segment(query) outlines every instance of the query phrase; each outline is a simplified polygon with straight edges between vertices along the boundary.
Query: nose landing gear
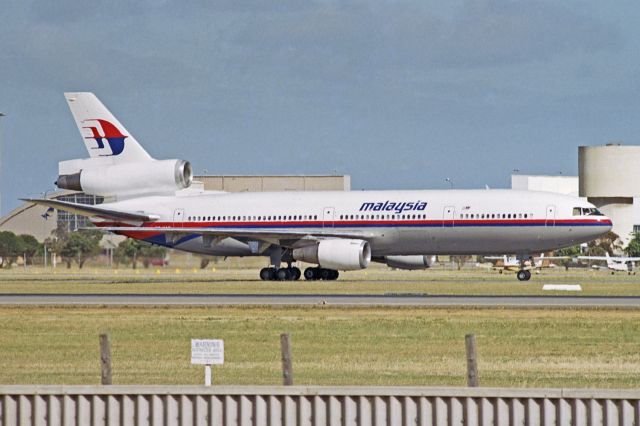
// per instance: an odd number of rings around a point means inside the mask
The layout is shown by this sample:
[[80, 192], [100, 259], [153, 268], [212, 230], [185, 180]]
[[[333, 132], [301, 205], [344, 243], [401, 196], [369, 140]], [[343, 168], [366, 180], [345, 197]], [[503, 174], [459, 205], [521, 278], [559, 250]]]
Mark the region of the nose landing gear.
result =
[[531, 272], [528, 270], [519, 270], [516, 274], [518, 280], [521, 281], [526, 281], [530, 280], [531, 276]]

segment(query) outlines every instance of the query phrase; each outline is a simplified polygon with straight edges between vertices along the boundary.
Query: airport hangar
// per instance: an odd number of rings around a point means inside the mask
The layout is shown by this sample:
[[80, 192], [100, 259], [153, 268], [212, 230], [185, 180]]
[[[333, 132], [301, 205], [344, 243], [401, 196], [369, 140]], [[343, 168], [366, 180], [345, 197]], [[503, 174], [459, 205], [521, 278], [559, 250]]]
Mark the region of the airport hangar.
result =
[[[350, 175], [280, 175], [258, 176], [228, 175], [203, 175], [194, 177], [193, 188], [201, 187], [206, 190], [232, 192], [303, 191], [321, 191], [330, 190], [349, 191], [351, 187]], [[23, 234], [31, 234], [40, 242], [51, 236], [59, 223], [71, 231], [88, 226], [90, 223], [86, 217], [61, 211], [54, 211], [47, 214], [47, 208], [28, 203], [24, 203], [0, 219], [0, 231], [10, 231], [18, 235]], [[57, 191], [46, 195], [47, 198], [92, 205], [104, 202], [104, 198], [71, 191]], [[120, 241], [124, 237], [112, 236]]]

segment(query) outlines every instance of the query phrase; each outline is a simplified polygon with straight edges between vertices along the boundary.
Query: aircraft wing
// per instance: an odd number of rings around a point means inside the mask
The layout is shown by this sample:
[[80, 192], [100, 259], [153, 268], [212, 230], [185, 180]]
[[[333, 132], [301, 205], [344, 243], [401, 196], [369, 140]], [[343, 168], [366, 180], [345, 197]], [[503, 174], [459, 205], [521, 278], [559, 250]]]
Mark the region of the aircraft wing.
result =
[[281, 240], [306, 240], [315, 241], [325, 238], [351, 238], [366, 239], [375, 236], [370, 233], [347, 231], [342, 231], [331, 228], [324, 230], [311, 232], [302, 230], [290, 229], [244, 229], [240, 230], [236, 229], [183, 227], [100, 227], [97, 229], [113, 232], [134, 233], [163, 233], [177, 235], [181, 235], [196, 234], [206, 236], [225, 238], [229, 237], [234, 238], [255, 239], [269, 242], [273, 242]]
[[640, 257], [617, 257], [595, 256], [578, 256], [578, 259], [585, 260], [610, 260], [616, 262], [633, 262], [640, 261]]
[[158, 220], [160, 216], [144, 212], [130, 212], [105, 208], [94, 205], [88, 205], [69, 202], [51, 199], [21, 199], [23, 201], [46, 206], [86, 216], [126, 221], [143, 222], [152, 222]]
[[[127, 226], [117, 226], [101, 227], [98, 223], [98, 228], [106, 231], [128, 233], [148, 233], [152, 234], [163, 233], [177, 237], [196, 234], [220, 239], [229, 237], [239, 239], [249, 240], [253, 239], [288, 246], [298, 246], [325, 238], [352, 238], [365, 239], [373, 237], [373, 234], [364, 232], [344, 231], [329, 228], [312, 232], [295, 229], [278, 228], [270, 229], [198, 228], [193, 227]], [[98, 217], [117, 221], [134, 222], [152, 222], [158, 220], [160, 216], [144, 212], [133, 212], [110, 209], [94, 205], [87, 205], [48, 199], [23, 199], [26, 201], [59, 209], [86, 216]]]

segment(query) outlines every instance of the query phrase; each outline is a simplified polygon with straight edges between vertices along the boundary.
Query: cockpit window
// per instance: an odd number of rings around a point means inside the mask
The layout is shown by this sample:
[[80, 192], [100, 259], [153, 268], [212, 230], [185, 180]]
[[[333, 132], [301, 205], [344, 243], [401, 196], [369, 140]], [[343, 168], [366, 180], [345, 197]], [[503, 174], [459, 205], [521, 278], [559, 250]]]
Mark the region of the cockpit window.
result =
[[600, 211], [595, 208], [586, 208], [574, 207], [573, 210], [573, 216], [603, 216], [603, 215]]
[[600, 211], [595, 208], [587, 208], [582, 210], [584, 210], [584, 213], [582, 214], [589, 216], [604, 216]]

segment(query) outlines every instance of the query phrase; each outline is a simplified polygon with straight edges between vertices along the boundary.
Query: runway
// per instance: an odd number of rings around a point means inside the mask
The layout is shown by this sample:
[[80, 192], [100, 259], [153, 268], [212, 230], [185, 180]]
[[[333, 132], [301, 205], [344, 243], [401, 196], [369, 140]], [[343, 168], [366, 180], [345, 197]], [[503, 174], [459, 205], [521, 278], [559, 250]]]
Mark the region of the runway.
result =
[[573, 295], [561, 296], [493, 296], [439, 295], [416, 294], [362, 294], [354, 295], [334, 294], [312, 295], [280, 294], [0, 294], [0, 306], [38, 305], [43, 306], [224, 306], [346, 306], [372, 307], [377, 306], [450, 307], [513, 307], [522, 308], [553, 307], [557, 308], [572, 307], [640, 308], [640, 296], [579, 296]]

